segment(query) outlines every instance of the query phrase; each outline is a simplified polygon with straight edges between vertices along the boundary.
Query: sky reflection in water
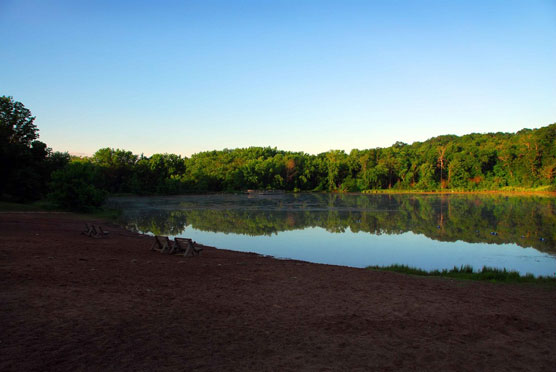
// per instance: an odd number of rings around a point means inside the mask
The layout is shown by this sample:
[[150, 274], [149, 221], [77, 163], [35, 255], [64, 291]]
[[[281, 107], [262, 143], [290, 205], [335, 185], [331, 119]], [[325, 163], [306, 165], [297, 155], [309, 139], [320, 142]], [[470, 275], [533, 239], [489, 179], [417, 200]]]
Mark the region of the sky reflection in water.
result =
[[480, 269], [483, 265], [510, 269], [537, 275], [556, 275], [556, 251], [554, 243], [556, 229], [555, 198], [531, 196], [522, 197], [495, 195], [351, 195], [325, 194], [243, 195], [219, 195], [192, 195], [171, 197], [121, 198], [112, 199], [111, 203], [123, 208], [122, 223], [134, 230], [162, 235], [191, 237], [200, 243], [226, 249], [255, 252], [278, 257], [357, 267], [372, 265], [406, 264], [428, 270], [448, 268], [468, 264]]

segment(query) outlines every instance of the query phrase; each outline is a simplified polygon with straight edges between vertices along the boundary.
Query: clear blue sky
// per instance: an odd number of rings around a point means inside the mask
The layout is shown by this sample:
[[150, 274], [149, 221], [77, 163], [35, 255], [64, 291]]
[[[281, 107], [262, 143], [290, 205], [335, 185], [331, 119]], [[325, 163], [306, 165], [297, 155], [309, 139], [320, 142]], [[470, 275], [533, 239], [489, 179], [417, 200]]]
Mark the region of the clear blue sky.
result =
[[249, 0], [245, 1], [56, 1], [0, 0], [0, 95], [10, 95], [27, 106], [36, 115], [41, 139], [55, 150], [91, 154], [101, 147], [123, 148], [138, 153], [168, 152], [186, 155], [205, 150], [254, 146], [272, 146], [280, 149], [317, 153], [333, 149], [386, 147], [398, 140], [410, 143], [442, 134], [507, 131], [538, 127], [556, 122], [556, 0], [492, 1], [370, 1]]

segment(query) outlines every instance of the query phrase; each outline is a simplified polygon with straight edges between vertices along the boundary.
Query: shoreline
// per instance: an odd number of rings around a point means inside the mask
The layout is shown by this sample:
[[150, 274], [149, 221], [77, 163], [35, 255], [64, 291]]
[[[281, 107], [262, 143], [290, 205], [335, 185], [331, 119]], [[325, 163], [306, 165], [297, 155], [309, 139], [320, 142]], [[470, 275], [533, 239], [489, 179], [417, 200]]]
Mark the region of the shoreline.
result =
[[[349, 195], [490, 195], [513, 196], [533, 196], [552, 197], [556, 198], [556, 191], [515, 191], [493, 190], [467, 191], [428, 191], [406, 190], [369, 190], [357, 192], [327, 191], [301, 191], [297, 192], [280, 190], [281, 192], [275, 194], [277, 195], [300, 194], [326, 194]], [[8, 202], [4, 201], [0, 202], [0, 213], [13, 213], [17, 212], [24, 213], [38, 212], [53, 213], [72, 213], [95, 216], [95, 214], [86, 214], [73, 211], [61, 210], [50, 206], [44, 207], [45, 200], [39, 200], [34, 202], [24, 203]], [[187, 195], [219, 195], [224, 194], [259, 195], [255, 193], [251, 194], [243, 191], [223, 191], [219, 192], [197, 192], [177, 194], [133, 194], [129, 193], [119, 194], [111, 194], [107, 196], [107, 200], [114, 198], [124, 198], [129, 197], [138, 198], [161, 197], [173, 197]], [[260, 195], [276, 195], [271, 192], [271, 194], [260, 194]]]
[[556, 289], [535, 285], [503, 284], [409, 276], [396, 273], [279, 259], [253, 254], [206, 247], [198, 258], [163, 255], [150, 249], [152, 238], [125, 230], [112, 223], [90, 217], [87, 222], [99, 223], [110, 232], [107, 238], [93, 239], [81, 234], [85, 220], [81, 216], [70, 214], [2, 213], [0, 217], [0, 296], [0, 321], [4, 336], [0, 345], [0, 369], [29, 371], [95, 369], [180, 371], [185, 370], [377, 370], [484, 370], [488, 369], [551, 370], [556, 362], [553, 351], [556, 346]]
[[396, 191], [388, 190], [386, 191], [376, 190], [366, 192], [364, 191], [359, 193], [368, 195], [377, 194], [398, 194], [439, 195], [467, 194], [488, 195], [510, 195], [517, 196], [521, 195], [525, 196], [534, 195], [556, 197], [556, 191], [519, 191], [491, 190], [469, 191], [410, 191], [402, 190]]

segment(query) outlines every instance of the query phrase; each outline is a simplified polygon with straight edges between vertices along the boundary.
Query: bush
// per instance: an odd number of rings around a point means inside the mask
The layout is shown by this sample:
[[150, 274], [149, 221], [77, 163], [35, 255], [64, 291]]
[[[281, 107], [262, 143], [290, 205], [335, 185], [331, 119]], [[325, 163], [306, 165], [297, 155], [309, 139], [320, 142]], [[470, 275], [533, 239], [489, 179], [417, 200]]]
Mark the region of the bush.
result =
[[100, 207], [103, 203], [107, 195], [105, 191], [97, 187], [101, 179], [98, 167], [89, 163], [74, 162], [69, 164], [64, 168], [52, 173], [50, 187], [51, 191], [48, 197], [56, 204], [62, 208], [81, 211], [89, 210]]

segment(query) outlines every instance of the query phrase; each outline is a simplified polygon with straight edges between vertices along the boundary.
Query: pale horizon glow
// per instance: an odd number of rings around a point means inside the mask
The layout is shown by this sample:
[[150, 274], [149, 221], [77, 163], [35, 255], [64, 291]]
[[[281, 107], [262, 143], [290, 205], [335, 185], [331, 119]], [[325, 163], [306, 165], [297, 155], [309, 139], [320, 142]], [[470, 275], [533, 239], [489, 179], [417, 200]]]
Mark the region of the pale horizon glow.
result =
[[440, 135], [517, 131], [523, 128], [536, 128], [556, 122], [556, 2], [552, 0], [511, 1], [357, 1], [240, 0], [236, 1], [96, 1], [92, 2], [11, 0], [0, 2], [0, 23], [4, 32], [0, 63], [0, 95], [12, 96], [33, 111], [42, 141], [57, 151], [89, 155], [104, 147], [121, 148], [137, 154], [174, 153], [187, 156], [202, 151], [262, 146], [314, 154], [334, 149], [346, 150], [387, 147], [398, 141], [412, 143]]

